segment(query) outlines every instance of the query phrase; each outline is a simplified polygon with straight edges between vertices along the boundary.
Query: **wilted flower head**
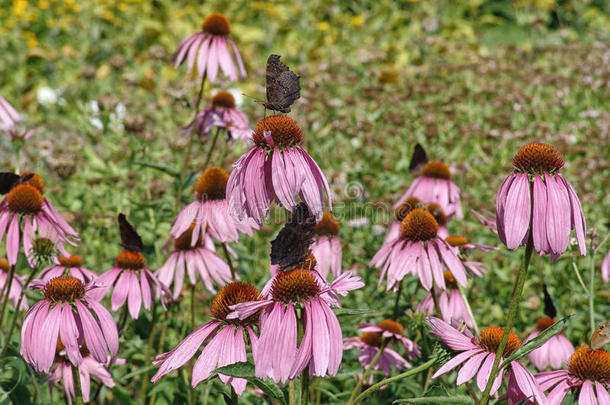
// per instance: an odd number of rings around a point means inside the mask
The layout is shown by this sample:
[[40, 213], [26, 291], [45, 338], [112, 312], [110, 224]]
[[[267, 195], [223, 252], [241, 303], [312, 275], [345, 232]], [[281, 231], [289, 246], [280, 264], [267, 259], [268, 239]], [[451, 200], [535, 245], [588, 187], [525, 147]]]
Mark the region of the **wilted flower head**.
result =
[[187, 72], [191, 72], [197, 61], [197, 70], [200, 77], [207, 77], [211, 82], [215, 82], [220, 67], [224, 74], [232, 81], [238, 80], [238, 73], [233, 58], [229, 49], [230, 44], [239, 68], [239, 73], [242, 78], [246, 78], [246, 73], [240, 53], [230, 36], [231, 30], [230, 23], [227, 17], [218, 13], [212, 13], [203, 22], [201, 31], [191, 35], [185, 39], [171, 57], [171, 61], [176, 68], [186, 61], [187, 65]]
[[578, 198], [573, 188], [559, 172], [564, 164], [563, 158], [553, 146], [539, 143], [532, 143], [523, 146], [513, 158], [513, 163], [516, 169], [504, 180], [496, 196], [496, 217], [498, 234], [503, 243], [510, 249], [525, 245], [531, 234], [535, 250], [541, 255], [550, 254], [552, 259], [559, 257], [568, 247], [571, 229], [575, 230], [576, 237], [581, 255], [586, 255], [585, 237], [586, 227], [584, 215]]

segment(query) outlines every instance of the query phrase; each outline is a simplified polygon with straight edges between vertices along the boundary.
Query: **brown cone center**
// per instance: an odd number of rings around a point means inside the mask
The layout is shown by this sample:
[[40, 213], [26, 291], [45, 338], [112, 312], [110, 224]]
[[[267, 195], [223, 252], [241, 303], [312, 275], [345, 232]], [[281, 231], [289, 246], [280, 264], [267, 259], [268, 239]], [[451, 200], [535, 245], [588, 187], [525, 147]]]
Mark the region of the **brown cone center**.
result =
[[520, 171], [528, 173], [536, 173], [540, 174], [547, 173], [552, 173], [562, 168], [564, 164], [564, 160], [557, 150], [553, 146], [540, 143], [532, 143], [523, 146], [513, 158], [513, 165]]
[[333, 214], [324, 210], [322, 219], [316, 224], [314, 230], [317, 235], [321, 235], [336, 236], [339, 234], [340, 229], [340, 225], [338, 221]]
[[43, 202], [43, 197], [39, 190], [35, 186], [27, 184], [19, 184], [10, 190], [7, 196], [8, 205], [10, 210], [22, 214], [34, 214], [40, 212]]
[[382, 341], [382, 337], [380, 333], [376, 332], [363, 332], [360, 338], [364, 342], [370, 346], [379, 347], [381, 346]]
[[258, 322], [259, 312], [243, 320], [235, 319], [226, 320], [226, 316], [233, 311], [229, 307], [236, 304], [246, 302], [260, 300], [260, 295], [259, 290], [249, 284], [241, 282], [233, 282], [223, 287], [219, 292], [212, 302], [211, 307], [211, 313], [216, 319], [230, 323], [244, 325], [249, 325]]
[[226, 171], [219, 167], [210, 167], [204, 171], [200, 178], [195, 186], [195, 192], [203, 201], [210, 200], [221, 200], [226, 198], [226, 188], [229, 177], [229, 175]]
[[81, 258], [78, 256], [72, 255], [68, 257], [64, 256], [60, 256], [59, 259], [60, 264], [64, 267], [69, 268], [77, 268], [82, 267], [83, 262]]
[[428, 211], [418, 208], [411, 211], [403, 220], [401, 226], [401, 236], [404, 240], [416, 242], [417, 241], [427, 241], [435, 238], [438, 230], [438, 224], [432, 215]]
[[394, 334], [403, 335], [404, 331], [404, 330], [403, 326], [396, 322], [392, 320], [386, 319], [378, 323], [378, 326], [384, 330]]
[[450, 180], [451, 176], [449, 167], [443, 163], [439, 162], [429, 162], [424, 165], [423, 171], [423, 176], [427, 177], [439, 179], [445, 179]]
[[48, 300], [55, 302], [72, 302], [83, 298], [85, 294], [85, 286], [79, 279], [68, 276], [61, 276], [52, 279], [45, 285], [43, 293]]
[[146, 261], [144, 255], [140, 252], [134, 252], [125, 250], [118, 255], [115, 260], [118, 267], [124, 269], [139, 270], [145, 267]]
[[206, 17], [202, 24], [202, 30], [207, 33], [214, 35], [223, 36], [229, 36], [231, 31], [230, 27], [230, 23], [227, 17], [222, 14], [218, 13], [213, 13]]
[[577, 376], [582, 380], [588, 380], [606, 383], [610, 380], [610, 353], [603, 349], [595, 351], [590, 350], [589, 346], [585, 345], [576, 350], [569, 359], [568, 364], [568, 370], [570, 374]]
[[311, 271], [304, 269], [299, 268], [292, 270], [278, 273], [272, 285], [271, 292], [272, 297], [277, 301], [281, 301], [287, 303], [298, 303], [308, 298], [317, 296], [320, 292], [320, 288]]
[[223, 91], [219, 91], [212, 99], [212, 104], [214, 107], [233, 108], [235, 107], [235, 98], [231, 93]]
[[460, 247], [468, 243], [468, 239], [465, 237], [458, 235], [451, 235], [447, 237], [446, 236], [445, 241], [450, 245], [456, 247]]
[[271, 147], [266, 138], [267, 134], [269, 132], [275, 146], [279, 148], [289, 147], [302, 141], [303, 137], [302, 132], [294, 120], [286, 116], [280, 115], [272, 115], [274, 116], [267, 117], [258, 122], [253, 134], [253, 141], [258, 146], [267, 147]]
[[[485, 328], [480, 334], [478, 338], [480, 346], [489, 352], [495, 353], [501, 342], [504, 331], [504, 328], [495, 326]], [[520, 340], [516, 334], [512, 332], [509, 333], [508, 341], [503, 353], [503, 357], [509, 356], [522, 345], [521, 344]]]
[[416, 208], [421, 208], [424, 206], [419, 199], [415, 197], [410, 197], [398, 206], [395, 211], [395, 219], [402, 222], [402, 221], [410, 212]]

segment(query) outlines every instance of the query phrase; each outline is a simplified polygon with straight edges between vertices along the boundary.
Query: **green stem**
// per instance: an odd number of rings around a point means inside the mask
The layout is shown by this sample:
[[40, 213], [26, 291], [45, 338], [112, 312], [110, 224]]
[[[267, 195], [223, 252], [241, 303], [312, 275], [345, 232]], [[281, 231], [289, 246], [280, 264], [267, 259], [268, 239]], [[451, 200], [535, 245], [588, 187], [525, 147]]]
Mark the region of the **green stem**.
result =
[[309, 367], [306, 367], [301, 374], [301, 401], [302, 405], [308, 405], [309, 401], [309, 384], [310, 380], [309, 375]]
[[3, 321], [6, 308], [10, 293], [15, 272], [15, 265], [12, 265], [10, 268], [8, 277], [5, 282], [4, 291], [3, 289], [4, 294], [3, 298], [2, 307], [0, 311], [0, 328], [3, 324]]
[[523, 259], [523, 264], [520, 269], [515, 283], [509, 307], [509, 312], [505, 324], [502, 339], [496, 351], [494, 361], [490, 375], [482, 397], [480, 403], [482, 405], [487, 405], [489, 401], [491, 387], [499, 371], [499, 364], [508, 340], [509, 334], [512, 328], [514, 319], [517, 313], [523, 289], [527, 275], [529, 265], [534, 248], [533, 243], [532, 235], [530, 230], [530, 235], [527, 242]]
[[207, 168], [208, 165], [211, 159], [212, 154], [216, 145], [219, 134], [221, 130], [221, 127], [217, 127], [216, 130], [215, 134], [212, 140], [212, 143], [210, 147], [206, 156], [206, 159], [203, 165], [203, 169]]
[[231, 398], [231, 404], [234, 405], [238, 405], [238, 396], [234, 389], [232, 385], [230, 386]]
[[6, 341], [0, 353], [0, 358], [3, 358], [9, 345], [16, 323], [18, 317], [20, 313], [20, 306], [25, 295], [27, 287], [32, 280], [35, 275], [38, 271], [37, 267], [34, 267], [31, 272], [22, 288], [22, 292], [17, 303], [11, 324], [8, 332], [6, 336]]
[[118, 330], [118, 334], [120, 335], [122, 331], [125, 326], [127, 318], [128, 308], [127, 302], [126, 304], [125, 302], [119, 323]]
[[355, 405], [361, 401], [369, 395], [378, 389], [393, 382], [419, 373], [433, 366], [437, 362], [438, 358], [436, 356], [429, 360], [425, 363], [415, 368], [413, 368], [405, 372], [389, 378], [383, 380], [373, 385], [361, 393], [353, 402]]
[[433, 287], [430, 291], [431, 296], [433, 300], [435, 310], [438, 316], [442, 318], [442, 315], [436, 294], [435, 288]]
[[368, 376], [368, 375], [373, 368], [379, 358], [383, 352], [388, 343], [388, 339], [384, 339], [378, 351], [358, 381], [351, 394], [349, 399], [345, 405], [350, 405], [357, 402], [353, 400], [359, 392], [362, 385], [364, 381]]
[[225, 243], [220, 244], [222, 245], [223, 251], [228, 263], [229, 267], [230, 267], [231, 275], [233, 281], [237, 281], [236, 277], [236, 273], [229, 253]]
[[400, 298], [402, 294], [404, 278], [399, 283], [399, 287], [396, 296], [393, 311], [393, 320], [397, 320], [399, 316], [398, 310], [399, 312], [399, 304]]
[[[156, 330], [157, 311], [156, 310], [156, 301], [153, 303], [152, 312], [151, 329], [148, 341], [146, 353], [145, 357], [144, 366], [148, 366], [150, 364], [150, 360], [154, 338]], [[140, 391], [142, 405], [146, 405], [147, 393], [147, 388], [149, 381], [148, 372], [144, 372], [142, 379], [142, 387]]]
[[474, 401], [476, 405], [479, 405], [480, 403], [476, 393], [472, 387], [471, 383], [470, 382], [466, 382], [466, 386], [467, 390]]
[[296, 405], [295, 390], [294, 381], [292, 380], [290, 381], [289, 382], [288, 392], [289, 396], [289, 405]]
[[72, 366], [72, 371], [74, 383], [74, 390], [75, 394], [76, 404], [79, 405], [83, 404], [82, 393], [82, 389], [80, 381], [80, 376], [77, 367]]

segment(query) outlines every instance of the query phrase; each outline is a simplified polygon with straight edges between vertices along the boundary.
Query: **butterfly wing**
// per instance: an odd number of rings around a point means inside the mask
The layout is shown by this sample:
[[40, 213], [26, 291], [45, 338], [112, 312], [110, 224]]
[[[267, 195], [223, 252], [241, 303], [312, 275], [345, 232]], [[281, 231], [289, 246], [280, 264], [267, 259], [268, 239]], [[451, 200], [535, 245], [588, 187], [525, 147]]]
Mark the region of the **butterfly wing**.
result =
[[555, 318], [557, 313], [557, 312], [550, 295], [545, 284], [543, 284], [544, 302], [544, 314], [551, 318]]
[[119, 228], [121, 240], [121, 246], [127, 250], [135, 252], [141, 252], [143, 249], [143, 244], [141, 238], [138, 234], [133, 227], [127, 220], [124, 214], [120, 213], [118, 217]]
[[305, 203], [300, 203], [295, 209], [288, 221], [280, 231], [277, 237], [271, 243], [271, 263], [284, 267], [292, 266], [303, 262], [310, 253], [310, 246], [313, 240], [315, 224], [316, 224], [315, 217], [311, 213]]
[[266, 90], [267, 102], [263, 104], [266, 108], [284, 113], [290, 112], [290, 107], [300, 96], [300, 89], [299, 76], [290, 70], [285, 64], [280, 61], [280, 56], [272, 54], [268, 57], [266, 75]]
[[426, 153], [423, 147], [419, 143], [415, 145], [412, 157], [409, 166], [409, 171], [412, 173], [418, 172], [428, 162], [428, 158]]
[[20, 176], [16, 174], [9, 172], [2, 172], [0, 175], [0, 194], [5, 194], [9, 192], [14, 186], [18, 184], [20, 180]]

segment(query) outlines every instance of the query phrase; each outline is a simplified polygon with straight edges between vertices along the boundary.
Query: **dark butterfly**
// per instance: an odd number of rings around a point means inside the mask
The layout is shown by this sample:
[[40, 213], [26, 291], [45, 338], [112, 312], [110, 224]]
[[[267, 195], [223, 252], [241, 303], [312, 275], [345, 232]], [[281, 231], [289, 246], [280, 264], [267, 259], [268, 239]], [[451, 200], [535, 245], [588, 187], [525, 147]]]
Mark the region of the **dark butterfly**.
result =
[[138, 234], [133, 227], [127, 220], [124, 214], [120, 213], [118, 216], [119, 229], [120, 233], [121, 241], [120, 245], [125, 249], [129, 251], [136, 252], [141, 252], [143, 249], [143, 244], [141, 238]]
[[418, 172], [428, 162], [428, 158], [426, 153], [423, 147], [419, 143], [415, 145], [412, 157], [409, 166], [409, 171], [412, 173]]
[[18, 175], [10, 172], [2, 172], [0, 175], [0, 194], [5, 194], [9, 192], [12, 188], [19, 184], [22, 184], [26, 182], [31, 179], [35, 175], [32, 173], [22, 175]]
[[277, 236], [271, 243], [271, 264], [276, 264], [283, 267], [287, 267], [296, 265], [305, 261], [310, 252], [310, 247], [314, 233], [314, 228], [316, 224], [315, 216], [310, 212], [306, 204], [302, 202], [296, 206], [290, 218], [281, 230]]
[[543, 284], [544, 302], [544, 314], [551, 318], [555, 318], [557, 313], [555, 307], [553, 303], [550, 295], [545, 284]]
[[280, 56], [272, 54], [267, 60], [266, 75], [266, 92], [267, 102], [263, 104], [267, 109], [287, 113], [291, 111], [290, 107], [300, 96], [300, 86], [299, 81], [300, 77], [290, 70], [285, 64], [280, 61]]

